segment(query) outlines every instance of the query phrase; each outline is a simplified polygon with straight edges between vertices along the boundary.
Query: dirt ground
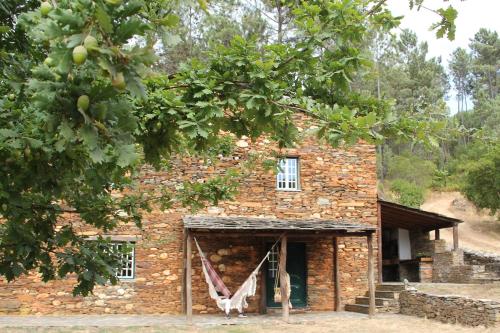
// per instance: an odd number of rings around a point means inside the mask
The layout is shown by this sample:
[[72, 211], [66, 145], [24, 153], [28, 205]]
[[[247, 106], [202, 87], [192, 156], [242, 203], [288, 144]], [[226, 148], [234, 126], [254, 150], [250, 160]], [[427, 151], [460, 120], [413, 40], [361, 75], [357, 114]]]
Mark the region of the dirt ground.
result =
[[[485, 211], [478, 211], [473, 204], [466, 199], [458, 192], [432, 192], [426, 199], [421, 209], [460, 219], [465, 222], [459, 225], [459, 240], [461, 248], [484, 252], [500, 254], [500, 224], [495, 217], [491, 216]], [[452, 230], [443, 229], [441, 232], [441, 238], [445, 239], [450, 247], [452, 243]]]
[[500, 282], [482, 285], [478, 284], [453, 284], [445, 283], [447, 284], [433, 283], [423, 283], [415, 284], [415, 286], [419, 291], [428, 293], [436, 295], [447, 295], [466, 296], [471, 298], [480, 299], [485, 299], [494, 300], [500, 302]]
[[316, 322], [300, 322], [292, 324], [275, 323], [271, 324], [230, 325], [218, 325], [210, 327], [167, 326], [111, 327], [98, 328], [94, 327], [79, 327], [57, 328], [53, 327], [39, 328], [0, 328], [1, 333], [92, 333], [100, 332], [105, 333], [156, 333], [183, 332], [234, 333], [252, 333], [256, 332], [273, 333], [281, 332], [294, 333], [324, 333], [328, 332], [377, 333], [414, 333], [421, 332], [430, 333], [434, 332], [445, 333], [463, 333], [467, 332], [474, 333], [487, 333], [500, 332], [500, 328], [487, 328], [483, 327], [471, 328], [448, 324], [444, 324], [434, 321], [413, 317], [399, 315], [383, 314], [371, 319], [365, 316], [361, 316], [340, 320], [340, 318], [323, 319]]

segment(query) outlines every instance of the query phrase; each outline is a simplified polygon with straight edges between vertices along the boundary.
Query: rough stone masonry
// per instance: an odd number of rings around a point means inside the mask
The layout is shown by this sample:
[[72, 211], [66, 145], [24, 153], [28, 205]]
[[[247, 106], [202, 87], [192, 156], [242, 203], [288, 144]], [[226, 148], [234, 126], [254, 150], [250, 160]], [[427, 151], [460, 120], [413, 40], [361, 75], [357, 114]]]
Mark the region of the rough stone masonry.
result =
[[456, 323], [468, 326], [484, 326], [488, 327], [500, 324], [500, 303], [489, 300], [479, 300], [461, 296], [443, 296], [435, 295], [414, 291], [404, 291], [399, 295], [400, 309], [400, 313], [420, 317], [437, 320], [446, 323]]
[[[36, 272], [10, 283], [0, 279], [0, 312], [12, 314], [91, 314], [110, 313], [139, 314], [182, 313], [183, 249], [183, 232], [182, 217], [193, 212], [180, 206], [164, 211], [157, 209], [144, 214], [142, 230], [130, 225], [121, 225], [109, 235], [113, 239], [135, 241], [135, 273], [133, 279], [121, 281], [118, 286], [100, 286], [91, 297], [73, 297], [71, 293], [74, 280], [70, 278], [43, 283]], [[197, 213], [225, 216], [275, 217], [285, 219], [311, 218], [349, 221], [370, 225], [377, 225], [376, 161], [375, 146], [361, 142], [349, 149], [334, 149], [308, 136], [296, 148], [281, 150], [283, 156], [300, 158], [300, 191], [277, 191], [275, 174], [259, 166], [240, 184], [239, 194], [231, 201], [222, 202], [216, 207], [209, 207]], [[264, 137], [252, 143], [247, 137], [236, 141], [236, 149], [230, 157], [220, 157], [212, 164], [197, 158], [180, 158], [173, 161], [170, 169], [158, 171], [145, 165], [139, 177], [141, 191], [162, 186], [176, 187], [184, 181], [200, 182], [208, 177], [219, 174], [247, 159], [249, 152], [276, 152], [277, 147]], [[262, 241], [256, 238], [240, 239], [214, 238], [202, 241], [201, 245], [230, 290], [235, 291], [253, 269], [262, 255]], [[307, 310], [332, 310], [334, 306], [333, 248], [331, 238], [306, 242], [307, 274]], [[367, 251], [366, 238], [339, 238], [339, 257], [342, 304], [352, 301], [367, 290]], [[193, 250], [193, 305], [195, 313], [211, 313], [218, 312], [213, 301], [209, 298], [198, 255]], [[257, 311], [260, 298], [258, 291], [257, 296], [249, 300], [249, 311]], [[98, 233], [81, 225], [81, 233], [90, 238]], [[76, 226], [79, 222], [75, 216], [67, 216]], [[259, 289], [262, 284], [259, 274]], [[304, 131], [310, 127], [304, 124]]]

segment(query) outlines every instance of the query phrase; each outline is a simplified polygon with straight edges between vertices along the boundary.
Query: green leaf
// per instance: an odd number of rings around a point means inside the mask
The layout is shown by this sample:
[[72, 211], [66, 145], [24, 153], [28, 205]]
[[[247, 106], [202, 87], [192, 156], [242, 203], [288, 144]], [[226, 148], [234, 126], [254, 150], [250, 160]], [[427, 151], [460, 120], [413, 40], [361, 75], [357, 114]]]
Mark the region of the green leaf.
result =
[[208, 4], [206, 0], [198, 0], [198, 3], [201, 9], [206, 12], [208, 11]]
[[3, 128], [1, 129], [0, 130], [0, 136], [3, 136], [5, 138], [13, 138], [18, 136], [18, 133], [15, 131], [9, 129], [5, 129]]
[[92, 151], [98, 148], [97, 146], [98, 144], [98, 135], [96, 130], [93, 126], [89, 125], [86, 125], [79, 130], [79, 135], [80, 137], [90, 150]]
[[160, 20], [160, 23], [164, 26], [170, 27], [171, 28], [177, 26], [180, 20], [179, 16], [172, 14], [168, 14]]
[[53, 59], [54, 63], [58, 63], [57, 68], [59, 72], [64, 73], [68, 73], [71, 69], [73, 63], [72, 60], [72, 50], [70, 49], [58, 49], [51, 53], [50, 57]]
[[93, 162], [98, 164], [103, 162], [105, 157], [103, 150], [98, 147], [96, 149], [92, 150], [89, 152], [89, 156]]
[[135, 35], [141, 35], [151, 27], [142, 21], [138, 19], [129, 19], [118, 26], [115, 32], [116, 37], [123, 41], [126, 41]]
[[135, 145], [133, 144], [128, 144], [130, 145], [125, 145], [119, 146], [117, 150], [118, 154], [118, 156], [117, 165], [123, 168], [130, 166], [138, 159], [138, 155], [135, 149]]
[[100, 5], [97, 5], [95, 15], [95, 17], [99, 23], [104, 32], [109, 33], [113, 32], [113, 27], [111, 19], [104, 8]]
[[32, 148], [36, 149], [42, 147], [43, 143], [43, 142], [37, 139], [31, 138], [26, 138], [26, 140], [30, 146]]
[[83, 34], [75, 34], [71, 36], [68, 39], [66, 47], [72, 49], [78, 45], [81, 45], [83, 42]]

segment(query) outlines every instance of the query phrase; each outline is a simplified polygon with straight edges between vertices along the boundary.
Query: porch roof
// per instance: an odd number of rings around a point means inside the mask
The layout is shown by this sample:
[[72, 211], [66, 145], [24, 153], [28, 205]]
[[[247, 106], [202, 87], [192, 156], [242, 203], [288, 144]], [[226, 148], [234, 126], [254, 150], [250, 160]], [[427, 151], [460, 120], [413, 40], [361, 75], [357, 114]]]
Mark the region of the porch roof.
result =
[[376, 226], [363, 224], [352, 223], [347, 221], [322, 219], [283, 219], [259, 217], [231, 216], [218, 216], [196, 215], [194, 216], [185, 216], [183, 220], [185, 228], [193, 230], [206, 231], [281, 231], [328, 232], [354, 233], [365, 232], [372, 232], [376, 230]]
[[382, 227], [397, 228], [401, 228], [411, 230], [419, 229], [425, 231], [429, 231], [444, 228], [450, 228], [458, 224], [464, 222], [458, 219], [449, 217], [443, 215], [409, 207], [391, 202], [385, 201], [379, 199]]

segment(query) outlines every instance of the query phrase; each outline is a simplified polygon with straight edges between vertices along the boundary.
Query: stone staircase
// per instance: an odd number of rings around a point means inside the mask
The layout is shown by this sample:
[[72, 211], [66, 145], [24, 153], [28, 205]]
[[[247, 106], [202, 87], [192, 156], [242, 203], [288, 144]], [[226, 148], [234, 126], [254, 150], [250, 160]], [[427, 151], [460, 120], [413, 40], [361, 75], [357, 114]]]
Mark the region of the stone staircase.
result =
[[[402, 283], [384, 283], [376, 285], [375, 297], [376, 313], [399, 313], [399, 293], [405, 289], [404, 284]], [[364, 314], [368, 314], [369, 308], [369, 297], [368, 290], [364, 296], [360, 296], [356, 298], [355, 304], [345, 304], [345, 310], [351, 312], [355, 312]]]

